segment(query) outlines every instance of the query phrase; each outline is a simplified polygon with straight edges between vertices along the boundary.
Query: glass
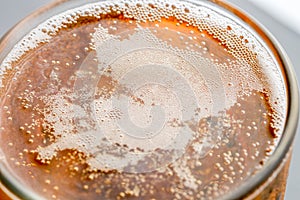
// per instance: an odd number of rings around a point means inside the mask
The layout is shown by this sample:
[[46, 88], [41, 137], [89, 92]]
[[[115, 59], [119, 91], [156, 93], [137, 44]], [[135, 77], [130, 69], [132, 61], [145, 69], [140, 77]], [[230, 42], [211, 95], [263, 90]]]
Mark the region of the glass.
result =
[[[109, 4], [116, 9], [108, 18], [101, 10], [105, 1], [88, 1], [92, 4], [77, 0], [71, 1], [58, 1], [43, 8], [25, 19], [17, 25], [1, 40], [0, 49], [1, 73], [3, 78], [1, 84], [1, 124], [2, 130], [0, 156], [2, 190], [12, 198], [31, 199], [41, 199], [43, 195], [51, 190], [51, 195], [44, 198], [78, 198], [93, 193], [95, 197], [105, 191], [98, 185], [94, 186], [101, 175], [106, 176], [121, 174], [133, 180], [137, 177], [148, 178], [152, 181], [166, 179], [168, 173], [181, 174], [177, 183], [183, 188], [183, 192], [179, 193], [166, 186], [160, 197], [187, 198], [186, 194], [199, 199], [209, 197], [210, 193], [221, 199], [247, 199], [283, 198], [292, 144], [298, 120], [298, 91], [294, 73], [287, 56], [276, 40], [254, 20], [232, 5], [222, 1], [168, 1], [163, 5], [156, 2], [167, 10], [178, 10], [182, 20], [162, 18], [155, 23], [157, 15], [148, 11], [158, 7], [154, 2], [147, 5], [147, 17], [130, 9], [133, 4], [120, 1]], [[230, 146], [233, 136], [225, 132], [233, 126], [233, 122], [228, 122], [228, 115], [238, 117], [242, 114], [234, 114], [235, 105], [249, 106], [242, 112], [250, 110], [251, 98], [243, 100], [247, 96], [266, 94], [275, 91], [276, 87], [283, 91], [285, 99], [272, 103], [282, 105], [284, 122], [279, 125], [279, 135], [275, 135], [278, 139], [274, 150], [269, 148], [270, 154], [266, 159], [254, 157], [259, 165], [246, 164], [238, 167], [228, 164], [236, 160], [236, 165], [248, 159], [244, 157], [237, 158], [245, 151], [235, 152], [234, 157], [227, 151], [221, 151], [224, 163], [214, 162], [213, 169], [221, 173], [212, 173], [215, 180], [225, 180], [232, 185], [229, 189], [223, 186], [217, 193], [212, 187], [220, 187], [212, 182], [211, 192], [207, 187], [198, 193], [192, 191], [202, 187], [202, 179], [193, 180], [185, 168], [175, 165], [185, 157], [192, 156], [191, 149], [197, 153], [197, 160], [190, 161], [197, 166], [191, 173], [196, 173], [199, 168], [204, 178], [211, 161], [206, 160], [225, 145]], [[18, 117], [19, 112], [9, 110], [7, 92], [9, 86], [19, 81], [18, 76], [28, 79], [20, 82], [12, 94], [20, 94], [21, 107], [34, 113], [42, 110], [44, 123], [37, 125], [45, 134], [33, 134], [34, 129], [27, 129], [31, 125], [13, 123], [26, 138], [26, 148], [18, 154], [19, 158], [7, 159], [11, 147], [15, 149], [14, 135], [5, 134], [6, 126], [15, 117], [24, 122], [26, 118]], [[258, 63], [258, 69], [263, 69], [264, 59], [271, 62], [280, 74], [267, 80], [270, 91], [253, 94], [246, 81], [255, 85], [256, 78], [261, 76], [237, 69], [236, 73], [244, 73], [242, 78], [233, 81], [236, 74], [226, 74], [225, 68], [251, 66], [253, 61]], [[20, 60], [19, 56], [25, 55], [18, 64], [25, 69], [32, 63], [53, 68], [50, 73], [44, 72], [53, 83], [43, 87], [43, 81], [31, 79], [41, 71], [36, 70], [22, 71], [6, 70], [8, 57], [18, 41], [27, 36], [25, 45], [20, 43], [19, 52], [14, 49], [16, 57], [10, 57], [12, 65]], [[72, 113], [76, 131], [87, 133], [82, 146], [77, 137], [67, 143], [60, 139], [63, 134], [52, 131], [61, 128], [57, 121], [67, 124], [64, 120], [70, 120], [64, 113]], [[67, 170], [76, 180], [81, 178], [78, 174], [83, 172], [87, 176], [82, 183], [78, 182], [73, 187], [83, 195], [70, 192], [56, 183], [69, 179], [56, 172], [50, 166], [60, 166], [55, 170]], [[32, 29], [50, 18], [63, 12], [84, 5], [77, 13], [86, 17], [72, 21], [76, 14], [65, 15], [65, 26], [60, 27], [59, 18], [53, 19], [39, 29], [38, 34], [26, 35]], [[72, 88], [80, 98], [69, 96], [70, 101], [57, 102], [62, 97], [56, 95], [61, 89], [56, 83], [67, 79], [71, 80]], [[137, 187], [130, 185], [125, 192], [107, 187], [105, 190], [119, 191], [115, 198], [134, 198], [142, 194], [143, 183], [136, 179]], [[250, 122], [248, 139], [255, 150], [273, 140], [261, 137], [261, 141], [254, 141], [255, 130], [264, 126], [257, 121]], [[72, 41], [68, 43], [62, 42], [63, 48], [55, 44], [46, 48], [59, 27], [64, 35], [62, 41]], [[94, 138], [90, 121], [83, 121], [88, 117], [92, 118], [107, 135]], [[85, 37], [82, 32], [96, 28], [93, 34], [90, 46], [80, 46], [80, 38]], [[138, 17], [133, 21], [129, 13], [125, 19], [119, 16], [118, 10], [121, 4]], [[204, 20], [188, 26], [190, 18], [197, 8], [203, 9], [199, 13]], [[99, 144], [106, 146], [107, 142], [92, 143], [99, 140], [107, 137], [111, 145], [100, 156], [93, 149], [100, 151]], [[81, 117], [85, 110], [79, 105], [93, 105], [95, 116]], [[74, 61], [75, 79], [68, 77], [60, 66], [71, 67]], [[111, 104], [118, 109], [108, 113], [111, 118], [105, 121], [100, 117]], [[31, 44], [42, 49], [36, 54], [21, 52]], [[41, 85], [40, 96], [30, 96], [31, 87], [35, 87], [34, 82]], [[37, 61], [44, 47], [51, 53], [47, 57], [53, 59]], [[193, 143], [195, 133], [202, 134], [200, 147]], [[59, 164], [71, 161], [72, 156], [85, 162], [80, 164]], [[39, 177], [34, 184], [40, 183], [41, 189], [26, 179], [31, 176]], [[68, 25], [81, 23], [88, 28], [76, 33], [77, 26]], [[138, 10], [144, 8], [143, 3], [148, 1], [139, 1], [133, 5]], [[12, 167], [29, 164], [16, 174]], [[195, 121], [199, 122], [199, 129], [203, 126], [206, 131], [194, 131]], [[147, 176], [160, 174], [165, 167], [169, 170], [156, 179]], [[231, 98], [235, 92], [244, 92], [243, 98]], [[247, 179], [236, 181], [239, 170], [244, 169], [241, 173]], [[166, 125], [169, 129], [162, 129], [160, 123], [165, 121], [164, 117], [168, 119]], [[116, 137], [110, 134], [111, 130], [123, 132]], [[147, 165], [139, 164], [149, 158], [154, 162]], [[102, 12], [100, 19], [88, 14]], [[85, 86], [96, 88], [91, 95]], [[61, 142], [54, 149], [48, 148], [57, 141]], [[44, 139], [34, 148], [36, 138]], [[103, 154], [114, 154], [118, 155], [111, 159]], [[43, 173], [33, 170], [37, 166], [43, 169]], [[140, 68], [132, 67], [131, 63], [139, 63]], [[67, 129], [60, 130], [72, 138]], [[37, 106], [37, 102], [45, 104], [45, 108]], [[101, 21], [100, 26], [94, 26], [97, 20]], [[115, 118], [120, 130], [114, 127]], [[22, 174], [29, 173], [28, 177], [20, 178]], [[207, 67], [193, 67], [199, 63]], [[119, 66], [127, 66], [125, 73]], [[18, 93], [19, 88], [24, 88], [24, 93]], [[135, 160], [136, 166], [127, 167]], [[39, 99], [30, 104], [30, 99], [34, 98]], [[122, 113], [128, 113], [128, 117], [122, 118]], [[69, 48], [79, 52], [64, 51]], [[127, 152], [126, 146], [134, 147]], [[33, 161], [23, 163], [25, 158]], [[203, 106], [196, 107], [200, 100]], [[198, 23], [204, 25], [197, 30]], [[109, 186], [111, 180], [104, 179]], [[70, 60], [66, 61], [69, 55], [73, 56]], [[247, 137], [243, 136], [240, 145]], [[126, 157], [119, 161], [118, 156]], [[98, 2], [100, 7], [92, 6]], [[18, 113], [10, 118], [12, 112]], [[54, 54], [56, 47], [59, 55]], [[234, 60], [235, 56], [243, 60]], [[177, 132], [173, 136], [168, 132]], [[158, 193], [158, 189], [154, 188], [154, 193]], [[135, 20], [140, 20], [138, 27]], [[20, 105], [13, 102], [9, 105]], [[103, 69], [99, 75], [98, 69]], [[38, 42], [46, 43], [41, 46]], [[75, 147], [69, 144], [76, 143]], [[87, 9], [91, 5], [93, 9]]]

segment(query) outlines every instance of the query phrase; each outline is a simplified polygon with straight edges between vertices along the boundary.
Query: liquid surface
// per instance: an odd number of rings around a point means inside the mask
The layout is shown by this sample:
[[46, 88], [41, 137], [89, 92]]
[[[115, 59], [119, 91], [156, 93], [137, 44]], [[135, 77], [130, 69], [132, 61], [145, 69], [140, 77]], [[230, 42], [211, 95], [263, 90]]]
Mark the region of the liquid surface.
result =
[[1, 65], [1, 134], [1, 150], [4, 154], [6, 163], [21, 182], [46, 199], [187, 199], [215, 199], [238, 187], [261, 168], [276, 147], [284, 125], [287, 104], [284, 83], [279, 68], [266, 48], [252, 34], [232, 20], [206, 6], [196, 6], [176, 1], [115, 1], [87, 5], [56, 16], [35, 29], [14, 48]]

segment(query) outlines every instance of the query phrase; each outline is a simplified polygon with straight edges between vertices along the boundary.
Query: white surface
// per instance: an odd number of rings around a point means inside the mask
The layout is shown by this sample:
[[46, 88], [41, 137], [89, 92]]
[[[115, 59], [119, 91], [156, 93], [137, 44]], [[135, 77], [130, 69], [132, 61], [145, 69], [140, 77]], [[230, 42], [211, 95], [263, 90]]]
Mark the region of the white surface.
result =
[[0, 0], [0, 38], [11, 28], [17, 23], [32, 12], [41, 7], [54, 0]]
[[300, 34], [300, 1], [298, 0], [248, 0], [250, 1], [259, 7], [267, 12], [276, 19], [290, 28]]

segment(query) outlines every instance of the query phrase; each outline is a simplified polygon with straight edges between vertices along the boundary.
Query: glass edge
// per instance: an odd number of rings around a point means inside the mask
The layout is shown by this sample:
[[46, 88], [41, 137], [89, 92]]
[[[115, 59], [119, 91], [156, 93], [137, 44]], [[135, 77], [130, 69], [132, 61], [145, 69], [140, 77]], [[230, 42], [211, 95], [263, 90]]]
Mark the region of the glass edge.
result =
[[[263, 33], [270, 43], [268, 45], [272, 45], [278, 55], [283, 68], [285, 74], [287, 89], [288, 106], [285, 125], [283, 132], [284, 133], [277, 146], [275, 150], [269, 159], [260, 171], [252, 177], [246, 183], [241, 185], [238, 189], [233, 191], [232, 193], [221, 198], [225, 200], [230, 199], [248, 199], [249, 195], [259, 190], [264, 190], [260, 187], [265, 187], [264, 182], [268, 180], [269, 177], [274, 177], [281, 171], [277, 169], [279, 169], [283, 166], [281, 162], [285, 160], [286, 156], [289, 152], [294, 140], [296, 133], [298, 125], [299, 117], [299, 95], [298, 84], [295, 71], [291, 62], [287, 54], [284, 49], [279, 42], [271, 32], [262, 24], [257, 19], [247, 12], [240, 7], [234, 4], [227, 1], [221, 0], [209, 0], [212, 2], [227, 10], [236, 16], [250, 26], [254, 31]], [[249, 25], [249, 19], [253, 23]]]

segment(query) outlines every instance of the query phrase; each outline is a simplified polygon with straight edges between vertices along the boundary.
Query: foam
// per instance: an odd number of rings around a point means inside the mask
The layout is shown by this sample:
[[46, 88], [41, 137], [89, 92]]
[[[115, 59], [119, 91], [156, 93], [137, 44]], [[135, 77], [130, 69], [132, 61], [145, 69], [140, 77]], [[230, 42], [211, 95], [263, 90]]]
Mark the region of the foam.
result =
[[[47, 42], [62, 28], [66, 27], [66, 24], [76, 23], [76, 20], [81, 16], [92, 16], [100, 18], [100, 13], [105, 13], [109, 12], [109, 7], [124, 13], [126, 17], [134, 19], [138, 21], [152, 21], [159, 20], [163, 17], [176, 16], [177, 19], [188, 22], [189, 24], [198, 27], [199, 31], [206, 30], [220, 40], [221, 43], [228, 45], [229, 49], [234, 49], [242, 46], [236, 42], [236, 36], [242, 36], [247, 39], [247, 42], [243, 41], [243, 44], [258, 55], [259, 66], [264, 66], [262, 69], [265, 74], [272, 74], [272, 76], [266, 76], [263, 82], [268, 83], [270, 87], [277, 85], [277, 87], [272, 88], [271, 103], [275, 110], [283, 110], [274, 103], [278, 97], [282, 102], [286, 95], [282, 83], [280, 89], [277, 83], [283, 81], [277, 66], [272, 57], [261, 41], [253, 34], [243, 27], [224, 15], [216, 12], [205, 6], [195, 6], [186, 2], [174, 1], [150, 1], [145, 7], [139, 5], [145, 5], [148, 1], [135, 0], [133, 1], [106, 1], [98, 3], [88, 4], [81, 7], [69, 10], [59, 15], [53, 17], [39, 25], [28, 34], [19, 42], [15, 46], [5, 59], [1, 65], [0, 77], [1, 85], [3, 77], [5, 71], [11, 68], [11, 64], [19, 59], [25, 53], [31, 49], [38, 47], [40, 43]], [[231, 53], [239, 59], [244, 59], [242, 55], [246, 51], [232, 51]], [[231, 37], [229, 37], [221, 32], [222, 29], [227, 31]], [[282, 118], [285, 114], [277, 114]], [[167, 3], [170, 6], [166, 7]], [[282, 130], [282, 127], [277, 128]]]
[[[19, 60], [27, 51], [38, 47], [42, 43], [50, 42], [59, 30], [76, 21], [81, 16], [93, 16], [100, 19], [100, 14], [110, 13], [110, 9], [124, 13], [125, 17], [136, 21], [137, 27], [131, 32], [116, 34], [111, 34], [108, 29], [100, 25], [93, 35], [93, 43], [99, 67], [94, 71], [101, 77], [106, 76], [115, 81], [113, 86], [118, 86], [109, 91], [105, 88], [100, 91], [90, 91], [90, 88], [97, 88], [98, 79], [92, 78], [86, 73], [89, 69], [83, 63], [78, 73], [74, 91], [61, 90], [58, 94], [45, 96], [40, 99], [46, 104], [47, 109], [42, 111], [45, 116], [45, 125], [50, 125], [49, 129], [56, 139], [52, 144], [37, 149], [39, 159], [43, 161], [50, 160], [60, 151], [67, 149], [75, 149], [88, 155], [87, 162], [91, 168], [105, 171], [114, 169], [124, 172], [136, 173], [149, 172], [159, 169], [163, 170], [169, 163], [175, 163], [175, 170], [188, 187], [197, 191], [197, 184], [185, 165], [186, 160], [178, 161], [194, 136], [193, 125], [201, 119], [208, 117], [211, 130], [205, 135], [201, 136], [201, 142], [192, 144], [201, 159], [223, 138], [220, 130], [224, 125], [212, 117], [223, 118], [225, 111], [237, 103], [238, 98], [245, 95], [250, 95], [253, 90], [264, 92], [266, 84], [270, 98], [270, 104], [275, 110], [273, 125], [279, 133], [283, 130], [286, 111], [286, 96], [283, 79], [278, 66], [262, 41], [245, 28], [229, 18], [225, 14], [219, 13], [206, 6], [195, 6], [189, 3], [177, 1], [145, 1], [139, 0], [121, 1], [107, 1], [89, 4], [67, 11], [48, 20], [34, 29], [17, 44], [1, 64], [0, 81], [3, 79], [5, 71], [12, 68], [14, 62]], [[234, 59], [224, 63], [208, 58], [205, 42], [198, 51], [176, 47], [156, 35], [157, 28], [145, 28], [139, 25], [146, 21], [155, 22], [174, 15], [179, 22], [185, 22], [190, 26], [196, 27], [200, 32], [205, 30], [227, 48], [225, 52], [231, 55]], [[154, 165], [140, 167], [140, 163], [150, 160]], [[106, 95], [92, 98], [93, 92]], [[165, 33], [177, 35], [174, 31], [165, 29]], [[188, 40], [188, 36], [182, 35], [183, 40]], [[77, 91], [87, 91], [78, 95]], [[246, 39], [237, 39], [241, 36]], [[257, 73], [262, 75], [259, 79]], [[200, 108], [199, 113], [194, 112]]]

